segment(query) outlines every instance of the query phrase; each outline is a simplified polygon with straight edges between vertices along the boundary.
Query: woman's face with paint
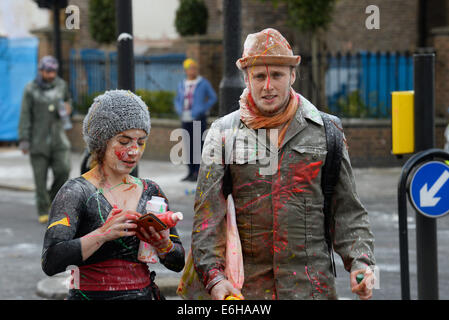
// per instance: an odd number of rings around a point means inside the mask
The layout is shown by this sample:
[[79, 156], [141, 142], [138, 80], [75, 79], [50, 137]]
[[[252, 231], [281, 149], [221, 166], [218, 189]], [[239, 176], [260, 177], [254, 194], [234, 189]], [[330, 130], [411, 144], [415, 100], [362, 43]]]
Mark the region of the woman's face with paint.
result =
[[106, 166], [120, 174], [129, 174], [137, 164], [141, 158], [144, 151], [147, 138], [146, 132], [140, 129], [132, 129], [121, 132], [107, 142], [107, 147], [103, 163]]
[[288, 103], [290, 94], [290, 86], [294, 83], [296, 75], [294, 69], [288, 66], [263, 65], [261, 66], [248, 67], [246, 71], [245, 83], [250, 92], [253, 99], [260, 112], [268, 116], [274, 115], [283, 111]]

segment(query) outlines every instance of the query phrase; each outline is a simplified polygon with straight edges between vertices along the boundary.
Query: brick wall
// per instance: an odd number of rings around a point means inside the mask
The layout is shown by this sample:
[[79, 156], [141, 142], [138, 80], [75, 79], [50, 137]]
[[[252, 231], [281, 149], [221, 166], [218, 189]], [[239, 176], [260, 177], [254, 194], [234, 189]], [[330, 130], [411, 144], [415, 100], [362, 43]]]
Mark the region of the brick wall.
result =
[[88, 15], [89, 1], [83, 0], [69, 0], [69, 5], [75, 5], [79, 7], [80, 11], [80, 29], [76, 30], [76, 34], [74, 42], [74, 49], [91, 48], [97, 48], [101, 46], [95, 41], [94, 41], [89, 32], [89, 20]]
[[[338, 0], [333, 15], [333, 20], [328, 29], [323, 35], [327, 48], [331, 52], [346, 50], [353, 51], [363, 50], [378, 51], [403, 51], [408, 50], [412, 51], [416, 48], [418, 27], [418, 0]], [[292, 30], [286, 23], [288, 18], [286, 6], [281, 4], [275, 9], [268, 0], [264, 3], [258, 0], [242, 0], [242, 42], [247, 34], [259, 31], [268, 27], [276, 28], [291, 42], [292, 46], [296, 46], [301, 54], [310, 52], [306, 34]], [[208, 35], [221, 35], [223, 30], [222, 25], [222, 0], [204, 0], [209, 10]], [[380, 30], [368, 30], [365, 26], [365, 22], [369, 15], [365, 13], [366, 7], [373, 4], [378, 6], [380, 11]], [[436, 14], [442, 10], [432, 3], [429, 7], [429, 27], [446, 22], [446, 15]], [[439, 4], [443, 0], [438, 0]]]
[[[398, 159], [390, 153], [392, 148], [391, 135], [391, 122], [388, 120], [375, 120], [343, 119], [343, 127], [344, 127], [352, 165], [355, 167], [383, 167], [402, 166], [409, 157], [405, 155], [402, 159]], [[181, 126], [178, 120], [152, 119], [152, 127], [150, 136], [144, 156], [145, 159], [169, 161], [170, 151], [180, 141], [170, 141], [170, 133]], [[79, 152], [83, 151], [85, 145], [83, 140], [81, 131], [82, 125], [82, 117], [78, 116], [74, 118], [74, 128], [68, 133], [72, 146], [73, 151]], [[436, 122], [436, 148], [444, 148], [444, 130], [446, 122], [439, 118]]]
[[443, 28], [438, 28], [433, 30], [433, 45], [436, 51], [435, 72], [435, 101], [436, 115], [442, 117], [449, 116], [447, 112], [449, 105], [449, 27], [445, 27]]
[[[377, 51], [403, 51], [407, 50], [414, 51], [416, 47], [418, 27], [418, 0], [341, 0], [336, 2], [335, 10], [333, 16], [333, 21], [330, 25], [326, 35], [326, 41], [328, 50], [332, 52], [341, 51], [349, 51], [356, 52], [360, 50]], [[368, 30], [365, 26], [365, 22], [369, 15], [364, 12], [369, 5], [378, 5], [380, 14], [380, 29]]]

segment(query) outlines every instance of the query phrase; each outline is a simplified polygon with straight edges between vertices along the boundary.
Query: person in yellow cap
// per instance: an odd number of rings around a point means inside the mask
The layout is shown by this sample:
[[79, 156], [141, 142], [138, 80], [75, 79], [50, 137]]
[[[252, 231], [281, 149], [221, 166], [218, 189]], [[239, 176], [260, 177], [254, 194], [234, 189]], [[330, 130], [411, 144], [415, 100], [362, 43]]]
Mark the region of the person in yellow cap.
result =
[[[336, 117], [319, 112], [315, 106], [292, 88], [301, 57], [294, 54], [287, 40], [275, 29], [269, 28], [248, 36], [244, 44], [243, 56], [235, 63], [243, 73], [246, 86], [240, 98], [240, 109], [214, 121], [206, 137], [199, 174], [194, 209], [195, 213], [192, 234], [192, 254], [194, 266], [199, 278], [213, 299], [224, 299], [228, 296], [242, 294], [245, 299], [337, 299], [332, 248], [340, 255], [350, 276], [350, 288], [363, 299], [370, 299], [372, 291], [366, 279], [357, 285], [356, 276], [363, 273], [367, 279], [370, 267], [374, 265], [374, 240], [367, 214], [356, 193], [354, 179], [340, 120]], [[226, 197], [230, 192], [233, 198], [243, 258], [244, 280], [241, 291], [226, 277]], [[327, 142], [332, 135], [339, 137], [338, 148], [330, 148]], [[273, 171], [264, 171], [268, 160], [274, 156]], [[245, 141], [245, 137], [257, 137], [257, 144]], [[330, 202], [328, 195], [328, 186], [334, 186]], [[336, 183], [328, 183], [331, 172]], [[220, 149], [225, 153], [217, 159]], [[231, 129], [232, 135], [227, 135], [226, 129]], [[327, 157], [328, 153], [339, 161]], [[232, 150], [230, 158], [226, 150]]]
[[189, 58], [184, 61], [183, 65], [186, 75], [186, 79], [179, 83], [176, 95], [174, 101], [175, 108], [182, 122], [182, 128], [187, 131], [188, 135], [187, 144], [187, 150], [189, 150], [188, 169], [188, 173], [186, 177], [181, 180], [186, 181], [196, 181], [198, 176], [199, 164], [194, 162], [194, 143], [200, 143], [202, 149], [202, 140], [198, 141], [194, 141], [194, 125], [200, 126], [200, 136], [201, 138], [207, 126], [207, 114], [209, 110], [217, 101], [217, 96], [209, 81], [203, 77], [199, 75], [198, 64], [195, 60]]

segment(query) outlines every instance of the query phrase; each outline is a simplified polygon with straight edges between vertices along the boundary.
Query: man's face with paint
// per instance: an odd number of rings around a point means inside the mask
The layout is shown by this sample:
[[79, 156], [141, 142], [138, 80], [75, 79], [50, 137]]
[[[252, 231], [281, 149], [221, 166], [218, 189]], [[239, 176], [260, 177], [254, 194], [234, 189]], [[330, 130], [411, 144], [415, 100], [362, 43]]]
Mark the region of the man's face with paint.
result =
[[140, 129], [132, 129], [121, 132], [112, 138], [108, 142], [103, 164], [119, 174], [129, 174], [138, 163], [141, 158], [144, 151], [147, 138], [146, 132]]
[[276, 114], [282, 112], [289, 102], [290, 90], [291, 86], [294, 82], [296, 76], [294, 68], [287, 66], [264, 65], [264, 66], [247, 67], [246, 72], [245, 83], [250, 92], [253, 99], [260, 112], [267, 116], [271, 116]]

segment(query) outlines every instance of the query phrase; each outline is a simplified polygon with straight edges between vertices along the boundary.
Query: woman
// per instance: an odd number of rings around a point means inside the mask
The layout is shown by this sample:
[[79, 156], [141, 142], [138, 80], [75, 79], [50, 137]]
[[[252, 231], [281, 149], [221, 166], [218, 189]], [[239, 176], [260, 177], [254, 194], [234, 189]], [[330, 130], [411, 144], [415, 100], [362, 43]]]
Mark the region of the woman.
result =
[[69, 180], [60, 190], [52, 204], [48, 227], [45, 235], [42, 256], [42, 267], [45, 273], [50, 276], [74, 267], [79, 268], [79, 275], [73, 271], [75, 288], [70, 289], [68, 299], [160, 299], [157, 287], [154, 283], [154, 273], [150, 273], [146, 264], [137, 259], [140, 238], [156, 248], [161, 263], [171, 270], [178, 272], [184, 268], [184, 250], [175, 227], [157, 233], [151, 226], [148, 231], [137, 227], [136, 220], [146, 211], [146, 204], [154, 195], [167, 199], [157, 184], [150, 180], [135, 178], [129, 174], [137, 164], [141, 158], [150, 129], [150, 120], [148, 108], [141, 99], [129, 91], [117, 90], [106, 92], [95, 99], [83, 123], [83, 135], [90, 152], [94, 155], [97, 165], [91, 170], [80, 177]]

